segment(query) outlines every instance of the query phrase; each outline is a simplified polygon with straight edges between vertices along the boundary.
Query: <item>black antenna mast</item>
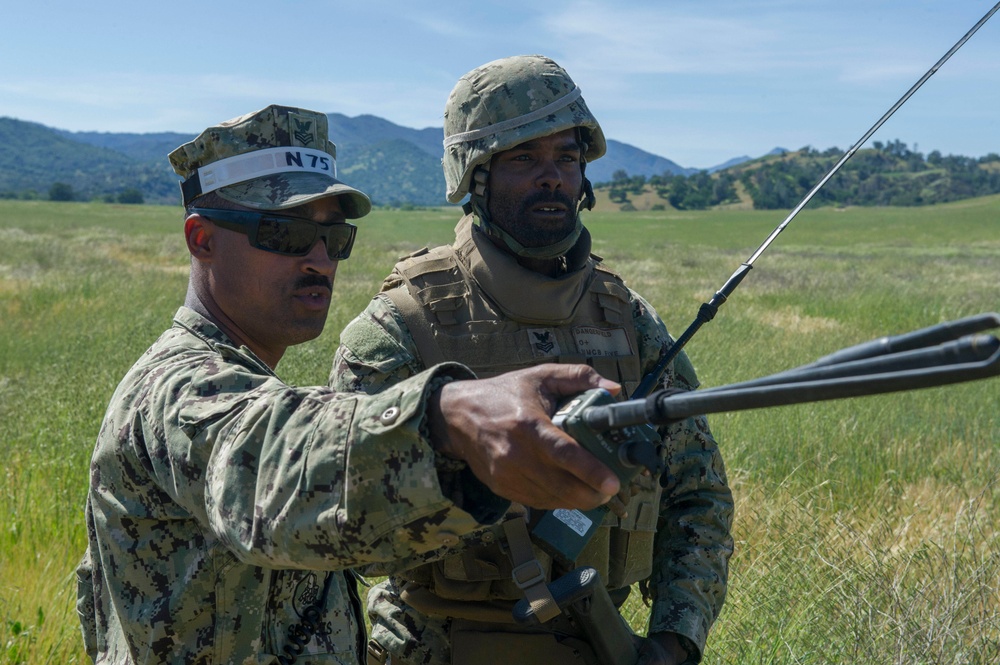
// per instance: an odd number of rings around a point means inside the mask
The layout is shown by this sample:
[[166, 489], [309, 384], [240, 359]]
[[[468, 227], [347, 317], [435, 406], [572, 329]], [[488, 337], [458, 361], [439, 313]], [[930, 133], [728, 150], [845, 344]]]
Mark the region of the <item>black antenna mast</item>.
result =
[[645, 398], [654, 390], [667, 367], [699, 329], [714, 318], [717, 312], [749, 272], [757, 259], [810, 201], [814, 196], [839, 170], [870, 137], [958, 50], [1000, 9], [999, 1], [887, 111], [842, 157], [834, 166], [806, 195], [753, 253], [731, 276], [710, 301], [701, 305], [697, 317], [674, 343], [664, 349], [654, 369], [645, 376], [631, 398]]

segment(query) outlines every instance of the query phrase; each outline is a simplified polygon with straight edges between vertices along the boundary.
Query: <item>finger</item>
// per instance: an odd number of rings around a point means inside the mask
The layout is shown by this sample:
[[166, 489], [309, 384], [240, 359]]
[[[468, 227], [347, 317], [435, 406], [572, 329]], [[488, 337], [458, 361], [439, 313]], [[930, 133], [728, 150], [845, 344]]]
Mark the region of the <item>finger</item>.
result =
[[620, 519], [626, 519], [628, 515], [626, 505], [627, 504], [621, 500], [621, 493], [611, 498], [607, 504], [608, 508]]
[[490, 480], [496, 483], [495, 493], [512, 501], [538, 509], [548, 510], [557, 508], [589, 510], [605, 503], [608, 499], [580, 481], [576, 476], [557, 466], [547, 466], [544, 461], [534, 465], [521, 466], [516, 474], [505, 473], [502, 477], [495, 477]]
[[505, 436], [501, 438], [502, 445], [485, 445], [482, 436], [477, 444], [467, 449], [477, 453], [468, 459], [472, 472], [497, 495], [538, 509], [569, 508], [588, 510], [605, 503], [610, 497], [610, 492], [600, 492], [600, 478], [596, 488], [581, 479], [580, 475], [587, 477], [587, 467], [595, 462], [600, 466], [599, 462], [544, 417], [531, 421], [530, 425], [508, 429]]
[[551, 457], [556, 464], [603, 497], [598, 505], [602, 504], [621, 491], [621, 484], [616, 474], [596, 457], [581, 446], [561, 429], [550, 424], [545, 427], [543, 436], [551, 441]]
[[[517, 447], [526, 454], [504, 465], [505, 471], [496, 483], [508, 493], [496, 492], [506, 497], [537, 508], [571, 508], [588, 510], [604, 504], [622, 488], [617, 476], [594, 456], [581, 447], [563, 431], [550, 424], [539, 422], [533, 434], [525, 440], [529, 445]], [[516, 491], [532, 494], [530, 498], [512, 493]]]
[[590, 510], [604, 504], [609, 498], [594, 491], [582, 483], [572, 474], [561, 473], [551, 475], [541, 484], [535, 486], [536, 493], [520, 502], [543, 510], [564, 509]]
[[572, 396], [593, 388], [603, 388], [613, 394], [618, 394], [621, 389], [620, 384], [603, 377], [591, 367], [586, 365], [568, 365], [545, 365], [540, 368], [543, 373], [542, 382], [542, 390], [552, 396], [561, 397]]

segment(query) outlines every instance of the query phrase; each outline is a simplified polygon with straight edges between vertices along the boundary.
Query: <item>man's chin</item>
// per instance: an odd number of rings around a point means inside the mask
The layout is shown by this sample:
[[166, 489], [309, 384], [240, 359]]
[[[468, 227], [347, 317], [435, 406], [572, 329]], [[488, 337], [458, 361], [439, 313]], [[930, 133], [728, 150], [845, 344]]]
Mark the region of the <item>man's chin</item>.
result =
[[310, 316], [301, 316], [292, 321], [289, 321], [286, 328], [289, 332], [290, 341], [289, 345], [299, 344], [310, 341], [319, 337], [322, 333], [325, 327], [327, 316], [327, 312], [323, 311], [321, 315], [319, 312], [312, 312]]
[[531, 215], [526, 218], [531, 220], [531, 224], [526, 224], [517, 235], [512, 234], [519, 243], [528, 248], [546, 247], [560, 242], [572, 233], [575, 228], [575, 220], [553, 219], [549, 216], [537, 216]]

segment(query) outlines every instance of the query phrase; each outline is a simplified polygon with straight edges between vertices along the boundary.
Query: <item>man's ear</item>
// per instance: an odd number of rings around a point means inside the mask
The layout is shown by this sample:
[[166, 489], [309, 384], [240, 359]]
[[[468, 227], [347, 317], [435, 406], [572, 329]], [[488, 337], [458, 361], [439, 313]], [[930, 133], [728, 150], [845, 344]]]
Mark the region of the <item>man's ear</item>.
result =
[[200, 215], [195, 214], [186, 217], [184, 228], [187, 247], [192, 257], [200, 261], [210, 261], [214, 250], [213, 227]]

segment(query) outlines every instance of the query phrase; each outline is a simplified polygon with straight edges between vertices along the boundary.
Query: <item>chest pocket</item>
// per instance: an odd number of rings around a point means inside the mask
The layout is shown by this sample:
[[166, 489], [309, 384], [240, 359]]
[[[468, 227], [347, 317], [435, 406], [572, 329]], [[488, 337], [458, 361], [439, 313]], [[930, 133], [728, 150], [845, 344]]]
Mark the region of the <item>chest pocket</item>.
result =
[[[309, 657], [328, 656], [319, 660], [323, 662], [358, 663], [357, 649], [359, 628], [354, 612], [354, 605], [344, 574], [340, 572], [285, 570], [261, 571], [270, 577], [267, 600], [263, 610], [262, 635], [267, 653], [277, 656], [296, 656], [296, 662], [309, 662]], [[316, 632], [303, 643], [300, 632], [293, 627], [303, 623], [307, 610], [315, 606], [321, 598], [327, 583], [329, 584], [325, 606], [319, 613]]]

